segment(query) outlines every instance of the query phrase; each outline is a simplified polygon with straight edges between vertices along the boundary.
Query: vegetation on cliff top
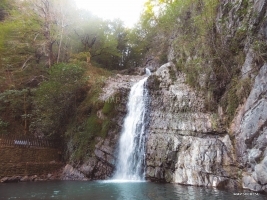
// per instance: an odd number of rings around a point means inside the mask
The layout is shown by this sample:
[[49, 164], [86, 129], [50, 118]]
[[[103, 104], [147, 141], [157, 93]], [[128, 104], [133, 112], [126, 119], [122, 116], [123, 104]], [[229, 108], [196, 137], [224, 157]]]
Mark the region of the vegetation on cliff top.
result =
[[[103, 85], [103, 77], [113, 74], [99, 68], [118, 70], [137, 66], [140, 61], [139, 49], [133, 45], [136, 39], [133, 32], [123, 26], [123, 22], [119, 20], [110, 21], [101, 19], [84, 10], [77, 9], [71, 0], [58, 1], [54, 0], [26, 0], [22, 1], [16, 0], [1, 1], [0, 6], [0, 86], [1, 96], [0, 129], [1, 133], [12, 134], [30, 134], [37, 133], [41, 135], [61, 135], [64, 131], [63, 124], [68, 123], [65, 118], [72, 113], [81, 101], [80, 96], [85, 96], [89, 89], [94, 90], [99, 84]], [[88, 83], [84, 83], [84, 77], [89, 77]], [[96, 94], [92, 99], [98, 98]]]
[[[206, 100], [206, 112], [213, 111], [217, 112], [218, 106], [222, 107], [225, 114], [225, 119], [226, 125], [231, 122], [238, 106], [249, 95], [251, 82], [251, 76], [242, 80], [241, 68], [245, 61], [245, 44], [248, 37], [253, 45], [253, 49], [257, 55], [264, 55], [267, 46], [257, 34], [255, 30], [249, 26], [249, 21], [256, 14], [251, 7], [251, 2], [246, 0], [238, 2], [234, 4], [221, 5], [219, 0], [196, 1], [188, 0], [162, 1], [160, 0], [148, 0], [146, 6], [146, 12], [142, 15], [140, 27], [147, 32], [146, 36], [146, 40], [149, 44], [149, 48], [148, 55], [156, 57], [159, 63], [165, 62], [167, 55], [169, 61], [174, 62], [178, 70], [186, 74], [186, 80], [189, 85], [203, 93]], [[230, 29], [226, 26], [229, 26], [228, 15], [231, 9], [236, 10], [236, 16], [239, 20], [239, 25]], [[259, 56], [258, 62], [266, 62], [266, 56]], [[257, 72], [257, 67], [253, 67], [252, 71]], [[220, 17], [218, 17], [218, 12], [222, 12]], [[171, 79], [175, 79], [174, 75]]]

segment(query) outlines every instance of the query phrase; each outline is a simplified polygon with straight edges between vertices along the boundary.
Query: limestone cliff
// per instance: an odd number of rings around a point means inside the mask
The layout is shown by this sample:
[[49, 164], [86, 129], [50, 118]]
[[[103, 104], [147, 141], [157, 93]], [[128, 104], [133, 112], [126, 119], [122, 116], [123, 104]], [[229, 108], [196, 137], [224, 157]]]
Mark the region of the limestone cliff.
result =
[[[203, 102], [202, 97], [185, 84], [183, 74], [178, 74], [179, 78], [174, 82], [171, 81], [169, 73], [174, 66], [170, 63], [160, 67], [156, 73], [149, 79], [150, 93], [150, 120], [147, 138], [146, 173], [146, 178], [155, 181], [172, 182], [186, 184], [204, 186], [231, 187], [241, 187], [250, 189], [256, 191], [266, 191], [267, 171], [266, 158], [267, 131], [266, 133], [267, 113], [267, 104], [266, 100], [267, 84], [267, 65], [262, 66], [256, 78], [249, 96], [244, 104], [240, 106], [230, 129], [224, 129], [218, 113], [203, 112]], [[159, 83], [158, 87], [154, 86]]]
[[231, 132], [233, 133], [235, 140], [235, 145], [237, 161], [243, 167], [242, 182], [243, 187], [256, 191], [267, 190], [266, 184], [267, 184], [267, 126], [267, 66], [266, 64], [261, 67], [258, 75], [256, 76], [254, 84], [250, 94], [246, 101], [243, 105], [240, 105], [239, 109], [231, 127]]
[[[185, 82], [184, 74], [175, 71], [178, 78], [173, 82], [170, 77], [170, 72], [176, 68], [172, 63], [167, 63], [159, 68], [154, 75], [150, 77], [148, 83], [150, 94], [150, 120], [147, 138], [146, 173], [147, 178], [154, 181], [173, 182], [185, 184], [204, 186], [218, 186], [225, 185], [238, 186], [238, 167], [232, 142], [229, 136], [223, 126], [217, 113], [205, 112], [203, 96], [188, 86]], [[158, 83], [158, 88], [154, 85]]]
[[[217, 12], [215, 34], [220, 36], [221, 45], [229, 45], [232, 53], [225, 57], [225, 63], [233, 68], [241, 69], [235, 84], [240, 85], [247, 81], [251, 81], [251, 87], [245, 85], [234, 89], [233, 94], [244, 93], [244, 89], [249, 90], [247, 96], [243, 95], [239, 102], [234, 94], [235, 99], [227, 102], [227, 107], [220, 106], [227, 95], [231, 97], [232, 81], [228, 83], [215, 76], [207, 76], [203, 68], [202, 78], [196, 78], [193, 82], [198, 82], [201, 90], [193, 89], [188, 84], [188, 74], [184, 74], [174, 64], [170, 63], [161, 66], [149, 80], [151, 101], [150, 106], [150, 120], [147, 138], [147, 162], [146, 175], [149, 180], [175, 182], [184, 184], [208, 186], [241, 187], [257, 191], [266, 191], [267, 176], [266, 172], [267, 168], [266, 146], [267, 142], [266, 122], [267, 124], [266, 99], [267, 90], [266, 83], [267, 73], [266, 58], [267, 26], [266, 15], [267, 2], [262, 0], [254, 1], [230, 1], [226, 0], [220, 2]], [[227, 84], [221, 88], [220, 100], [213, 110], [207, 110], [205, 104], [210, 94], [203, 89], [205, 78], [212, 79], [219, 81], [220, 85]], [[173, 37], [170, 41], [168, 57], [170, 61], [178, 61], [183, 55], [175, 49]], [[239, 58], [237, 67], [235, 63], [227, 63], [227, 59], [230, 60], [238, 55], [231, 48], [244, 53], [244, 59]], [[188, 61], [201, 56], [197, 54], [191, 54], [191, 59], [189, 52], [187, 60], [182, 64], [187, 65]], [[229, 126], [226, 120], [232, 112], [232, 120]], [[175, 32], [176, 36], [181, 34], [179, 30]], [[237, 103], [237, 109], [230, 104]], [[212, 67], [209, 62], [205, 67]], [[218, 51], [224, 50], [218, 46]], [[234, 111], [229, 112], [230, 108]], [[216, 101], [210, 103], [216, 104]]]

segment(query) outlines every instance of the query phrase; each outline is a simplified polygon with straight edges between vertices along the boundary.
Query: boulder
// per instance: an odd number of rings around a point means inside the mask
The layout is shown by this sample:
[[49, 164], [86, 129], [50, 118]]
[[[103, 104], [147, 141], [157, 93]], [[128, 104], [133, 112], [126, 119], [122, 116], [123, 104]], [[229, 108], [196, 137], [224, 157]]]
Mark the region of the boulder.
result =
[[71, 166], [71, 165], [68, 164], [64, 167], [61, 179], [64, 180], [88, 180], [85, 175], [76, 169]]

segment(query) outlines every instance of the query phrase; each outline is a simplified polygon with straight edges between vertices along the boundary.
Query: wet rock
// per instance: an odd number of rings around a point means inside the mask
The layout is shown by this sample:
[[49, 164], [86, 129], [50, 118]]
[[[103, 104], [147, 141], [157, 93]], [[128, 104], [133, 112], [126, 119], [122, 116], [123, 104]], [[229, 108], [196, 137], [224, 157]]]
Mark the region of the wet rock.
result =
[[83, 173], [82, 173], [76, 169], [71, 166], [71, 165], [68, 164], [64, 167], [61, 179], [64, 180], [88, 180]]
[[47, 179], [50, 179], [54, 176], [52, 174], [48, 174], [47, 177]]
[[262, 185], [263, 185], [267, 184], [267, 157], [265, 157], [263, 161], [259, 164], [255, 166], [256, 180]]
[[165, 170], [165, 174], [164, 179], [165, 181], [171, 183], [169, 182], [173, 182], [173, 175], [171, 170], [169, 169], [170, 170]]
[[156, 167], [155, 170], [155, 178], [160, 181], [164, 180], [164, 176], [163, 169], [159, 167]]
[[0, 180], [1, 183], [12, 183], [19, 182], [21, 180], [21, 176], [14, 176], [10, 177], [5, 177]]
[[2, 183], [6, 183], [8, 181], [8, 177], [5, 177], [1, 179], [0, 182]]
[[150, 180], [154, 180], [153, 179], [155, 176], [155, 169], [151, 167], [147, 167], [146, 170], [146, 179]]
[[237, 189], [240, 188], [240, 184], [237, 180], [233, 179], [225, 179], [225, 180], [220, 182], [217, 186], [219, 188], [233, 189]]
[[85, 177], [92, 178], [93, 174], [94, 171], [97, 163], [97, 159], [95, 158], [89, 158], [86, 162], [79, 167], [79, 171], [80, 171], [84, 174], [87, 176]]
[[248, 189], [255, 191], [262, 191], [262, 186], [255, 181], [251, 176], [244, 176], [242, 179], [243, 184], [243, 188]]
[[31, 180], [29, 176], [25, 176], [21, 178], [20, 181], [23, 182], [27, 182]]

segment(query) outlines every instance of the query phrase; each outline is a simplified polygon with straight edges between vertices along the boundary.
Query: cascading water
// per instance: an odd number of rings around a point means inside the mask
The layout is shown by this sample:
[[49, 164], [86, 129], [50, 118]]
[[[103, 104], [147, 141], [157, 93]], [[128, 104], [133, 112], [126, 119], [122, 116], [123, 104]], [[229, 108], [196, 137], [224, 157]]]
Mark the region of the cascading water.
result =
[[150, 76], [151, 75], [151, 71], [147, 68], [145, 68], [146, 75]]
[[[117, 168], [115, 174], [113, 178], [116, 179], [128, 181], [140, 181], [144, 180], [144, 172], [145, 150], [145, 119], [147, 96], [147, 90], [145, 86], [146, 81], [148, 77], [146, 77], [138, 82], [132, 86], [129, 97], [127, 108], [128, 113], [124, 121], [122, 132], [119, 143], [119, 148]], [[150, 71], [146, 69], [147, 75], [150, 75]]]

